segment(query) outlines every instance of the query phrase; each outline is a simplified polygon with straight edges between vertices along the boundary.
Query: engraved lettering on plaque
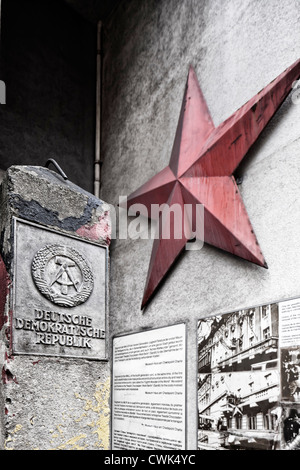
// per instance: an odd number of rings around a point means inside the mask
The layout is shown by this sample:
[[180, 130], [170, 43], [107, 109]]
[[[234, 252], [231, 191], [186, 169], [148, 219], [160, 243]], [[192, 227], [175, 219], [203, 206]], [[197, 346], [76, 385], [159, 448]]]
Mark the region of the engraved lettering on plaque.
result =
[[107, 338], [106, 334], [107, 320], [107, 274], [108, 248], [72, 235], [67, 235], [30, 222], [15, 218], [14, 223], [14, 296], [12, 308], [12, 350], [14, 354], [25, 354], [107, 360]]
[[87, 301], [93, 291], [94, 283], [93, 274], [83, 255], [73, 248], [62, 245], [47, 245], [36, 253], [32, 262], [31, 270], [33, 279], [36, 286], [42, 295], [55, 304], [65, 307], [75, 307]]

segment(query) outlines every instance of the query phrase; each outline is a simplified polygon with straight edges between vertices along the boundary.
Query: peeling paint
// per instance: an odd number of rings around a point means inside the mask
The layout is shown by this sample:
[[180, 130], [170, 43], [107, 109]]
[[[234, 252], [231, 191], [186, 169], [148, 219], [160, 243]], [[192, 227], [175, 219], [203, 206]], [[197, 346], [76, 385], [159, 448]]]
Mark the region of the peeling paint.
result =
[[6, 322], [7, 322], [8, 318], [5, 314], [5, 309], [8, 293], [9, 295], [10, 280], [9, 276], [7, 272], [5, 264], [3, 260], [0, 255], [0, 331]]
[[107, 212], [103, 213], [105, 214], [98, 218], [98, 222], [92, 225], [84, 225], [76, 231], [77, 235], [86, 238], [90, 240], [95, 241], [103, 240], [109, 245], [111, 241], [111, 228]]
[[58, 433], [54, 434], [54, 430], [53, 432], [53, 436], [52, 436], [53, 438], [62, 437], [64, 438], [64, 433], [62, 429], [61, 430], [61, 425], [57, 425], [56, 427], [58, 431]]
[[100, 205], [100, 201], [96, 201], [91, 198], [88, 202], [81, 217], [78, 218], [74, 217], [68, 217], [60, 221], [58, 212], [49, 209], [44, 207], [37, 201], [33, 199], [29, 201], [23, 199], [20, 195], [15, 194], [10, 197], [10, 204], [17, 212], [18, 216], [30, 221], [34, 221], [36, 223], [40, 223], [51, 226], [55, 226], [67, 231], [75, 231], [83, 225], [87, 223], [91, 220], [93, 208], [94, 210]]
[[35, 365], [39, 364], [41, 361], [42, 360], [36, 360], [38, 361], [33, 361], [32, 364]]
[[84, 450], [87, 448], [87, 444], [79, 444], [79, 441], [86, 438], [88, 436], [87, 435], [83, 433], [68, 439], [66, 439], [63, 428], [64, 426], [60, 424], [56, 426], [56, 431], [51, 431], [52, 433], [52, 441], [55, 439], [61, 439], [65, 441], [65, 442], [51, 448], [50, 450]]
[[12, 447], [8, 447], [7, 444], [15, 441], [13, 436], [19, 432], [22, 428], [23, 426], [20, 424], [18, 424], [14, 427], [16, 428], [12, 431], [10, 436], [5, 440], [4, 447], [5, 450], [14, 450], [14, 448]]
[[[110, 410], [109, 406], [110, 396], [110, 380], [108, 379], [103, 383], [101, 382], [97, 383], [95, 392], [92, 398], [83, 397], [79, 393], [75, 393], [75, 398], [83, 402], [83, 410], [79, 417], [76, 418], [70, 414], [63, 414], [61, 423], [57, 424], [54, 430], [50, 431], [52, 436], [51, 441], [51, 450], [84, 450], [91, 447], [90, 440], [95, 435], [96, 439], [92, 446], [102, 450], [109, 450], [109, 426]], [[78, 433], [73, 437], [66, 436], [67, 431], [70, 430], [70, 417], [77, 426], [71, 426], [71, 430]], [[80, 429], [78, 429], [78, 423], [80, 423]], [[74, 409], [71, 410], [74, 414]]]
[[98, 440], [96, 446], [100, 448], [105, 450], [109, 450], [109, 431], [110, 409], [109, 405], [110, 391], [110, 380], [108, 379], [105, 384], [98, 384], [96, 391], [95, 396], [97, 403], [97, 407], [94, 411], [98, 412], [98, 420], [96, 420], [95, 427], [93, 434], [97, 434]]
[[[13, 313], [12, 310], [9, 310], [7, 318], [7, 327], [5, 330], [5, 337], [9, 346], [11, 352], [12, 350], [12, 340], [11, 329]], [[5, 357], [8, 361], [8, 357], [9, 357], [10, 360], [13, 360], [14, 358], [11, 354], [10, 356]]]
[[6, 385], [13, 382], [17, 384], [18, 384], [16, 377], [12, 373], [9, 369], [5, 367], [5, 364], [2, 369], [2, 375], [1, 373], [2, 382], [5, 386]]
[[85, 445], [79, 445], [79, 441], [86, 438], [87, 437], [86, 434], [81, 434], [81, 435], [71, 438], [64, 443], [56, 447], [51, 449], [52, 450], [84, 450], [87, 448], [87, 444]]
[[103, 450], [109, 450], [109, 429], [110, 409], [109, 405], [110, 391], [110, 379], [108, 378], [105, 383], [99, 382], [96, 386], [96, 390], [94, 395], [93, 400], [84, 398], [79, 395], [80, 394], [75, 394], [76, 398], [85, 401], [85, 416], [88, 416], [87, 412], [91, 411], [97, 414], [96, 418], [88, 424], [93, 430], [92, 434], [97, 434], [97, 441], [94, 446]]
[[7, 352], [5, 352], [5, 360], [2, 369], [1, 377], [2, 379], [2, 383], [5, 385], [9, 383], [16, 382], [14, 383], [18, 384], [18, 382], [15, 375], [13, 375], [13, 374], [9, 368], [9, 364], [14, 360], [14, 356], [10, 355], [9, 356]]
[[[12, 260], [12, 254], [13, 238], [13, 234], [11, 229], [10, 224], [6, 224], [5, 228], [1, 231], [0, 236], [0, 247], [2, 259], [6, 268], [7, 272], [10, 269]], [[3, 222], [5, 218], [3, 214], [2, 213], [3, 220]]]

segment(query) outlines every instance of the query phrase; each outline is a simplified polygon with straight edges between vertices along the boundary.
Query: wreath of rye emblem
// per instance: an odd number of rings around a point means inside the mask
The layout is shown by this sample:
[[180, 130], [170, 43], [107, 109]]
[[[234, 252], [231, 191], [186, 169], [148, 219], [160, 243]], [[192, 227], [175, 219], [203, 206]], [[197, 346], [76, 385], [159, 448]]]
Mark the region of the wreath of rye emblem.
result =
[[33, 279], [36, 286], [42, 295], [55, 304], [65, 307], [74, 307], [87, 301], [92, 292], [94, 284], [93, 274], [84, 257], [74, 249], [63, 245], [47, 245], [36, 253], [32, 262], [31, 270]]

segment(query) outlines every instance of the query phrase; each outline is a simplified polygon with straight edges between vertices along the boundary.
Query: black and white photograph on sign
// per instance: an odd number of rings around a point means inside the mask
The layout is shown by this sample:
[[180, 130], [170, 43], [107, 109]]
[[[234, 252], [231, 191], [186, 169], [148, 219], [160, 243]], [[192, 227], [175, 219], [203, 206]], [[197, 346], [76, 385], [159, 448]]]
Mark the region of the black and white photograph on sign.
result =
[[280, 430], [280, 411], [278, 410], [279, 384], [278, 372], [274, 369], [267, 372], [263, 371], [203, 374], [199, 374], [198, 383], [198, 408], [199, 412], [198, 419], [198, 450], [211, 449], [258, 449], [270, 450], [278, 447]]
[[220, 316], [216, 316], [205, 319], [198, 322], [198, 371], [203, 373], [216, 371], [229, 372], [251, 370], [251, 371], [268, 369], [277, 367], [278, 363], [278, 304], [271, 304], [247, 309]]
[[281, 373], [282, 399], [283, 401], [294, 402], [300, 403], [300, 346], [296, 348], [281, 349]]
[[300, 405], [295, 405], [291, 406], [283, 407], [282, 414], [282, 443], [283, 447], [287, 450], [300, 450]]
[[241, 310], [228, 314], [206, 318], [198, 322], [198, 450], [219, 449], [242, 450], [276, 450], [280, 448], [281, 421], [280, 394], [280, 384], [278, 340], [278, 304], [274, 303]]
[[114, 338], [113, 343], [113, 379], [112, 422], [112, 450], [155, 450], [159, 449], [168, 450], [184, 450], [186, 445], [186, 327], [184, 323], [172, 326], [155, 329]]

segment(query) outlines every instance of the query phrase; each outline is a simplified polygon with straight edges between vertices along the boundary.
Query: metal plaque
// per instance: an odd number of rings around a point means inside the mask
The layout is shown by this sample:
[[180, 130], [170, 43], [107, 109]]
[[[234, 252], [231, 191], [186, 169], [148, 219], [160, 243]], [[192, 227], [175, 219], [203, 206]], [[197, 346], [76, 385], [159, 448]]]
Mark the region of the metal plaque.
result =
[[91, 242], [65, 235], [19, 219], [14, 219], [14, 241], [15, 245], [14, 266], [14, 300], [12, 324], [12, 346], [14, 354], [24, 354], [86, 358], [93, 359], [106, 359], [107, 262], [108, 252], [107, 247], [97, 245]]

